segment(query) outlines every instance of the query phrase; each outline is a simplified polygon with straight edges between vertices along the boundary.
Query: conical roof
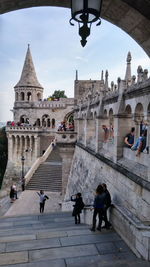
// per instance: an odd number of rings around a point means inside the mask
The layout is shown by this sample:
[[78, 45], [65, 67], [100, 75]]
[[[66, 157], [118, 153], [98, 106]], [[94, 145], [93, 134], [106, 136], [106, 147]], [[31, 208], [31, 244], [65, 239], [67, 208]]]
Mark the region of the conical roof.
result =
[[44, 89], [43, 88], [40, 84], [37, 79], [35, 70], [31, 54], [30, 50], [30, 46], [28, 44], [28, 47], [25, 60], [22, 72], [21, 77], [19, 81], [15, 86], [15, 88], [18, 87], [35, 87], [40, 88]]

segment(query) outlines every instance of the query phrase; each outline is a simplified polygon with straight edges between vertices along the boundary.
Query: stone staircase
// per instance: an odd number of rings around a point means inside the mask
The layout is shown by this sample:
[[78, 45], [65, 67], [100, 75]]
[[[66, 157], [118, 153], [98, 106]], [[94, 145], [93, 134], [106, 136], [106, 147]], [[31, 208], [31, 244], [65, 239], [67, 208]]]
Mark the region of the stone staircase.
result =
[[26, 187], [27, 190], [39, 190], [41, 189], [45, 191], [56, 192], [61, 192], [62, 188], [62, 160], [59, 154], [58, 148], [56, 147], [55, 146], [53, 150], [50, 154], [45, 162], [41, 164], [37, 170], [36, 170]]
[[148, 267], [149, 263], [137, 258], [130, 250], [127, 246], [121, 239], [117, 233], [112, 230], [102, 230], [102, 232], [91, 232], [86, 224], [74, 225], [74, 218], [72, 217], [70, 212], [54, 212], [56, 213], [15, 216], [11, 217], [0, 217], [0, 266], [15, 267], [67, 267], [78, 266], [82, 267], [87, 266], [94, 266], [106, 267], [110, 266], [117, 267]]

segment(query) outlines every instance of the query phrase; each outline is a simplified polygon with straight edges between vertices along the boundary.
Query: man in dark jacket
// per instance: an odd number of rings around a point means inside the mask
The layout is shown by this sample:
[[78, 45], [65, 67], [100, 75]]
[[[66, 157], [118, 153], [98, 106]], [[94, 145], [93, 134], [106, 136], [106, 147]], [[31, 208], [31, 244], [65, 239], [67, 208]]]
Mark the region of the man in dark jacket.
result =
[[112, 224], [108, 221], [107, 216], [107, 211], [108, 209], [111, 205], [111, 197], [109, 191], [107, 190], [107, 186], [104, 182], [102, 185], [105, 195], [105, 201], [104, 208], [103, 219], [105, 223], [106, 224], [102, 227], [108, 229], [109, 229], [111, 225]]

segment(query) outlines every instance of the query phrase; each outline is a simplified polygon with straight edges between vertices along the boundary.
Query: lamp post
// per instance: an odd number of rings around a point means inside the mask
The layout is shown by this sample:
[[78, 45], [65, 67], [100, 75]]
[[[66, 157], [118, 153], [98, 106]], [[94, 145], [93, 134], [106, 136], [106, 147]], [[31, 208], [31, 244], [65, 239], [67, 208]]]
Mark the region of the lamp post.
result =
[[101, 24], [101, 21], [100, 16], [102, 4], [102, 0], [71, 0], [71, 12], [72, 18], [71, 16], [70, 23], [73, 27], [74, 25], [71, 21], [74, 20], [78, 22], [79, 30], [79, 34], [81, 37], [81, 44], [83, 47], [85, 46], [87, 42], [86, 39], [90, 34], [91, 24], [96, 21], [99, 20], [99, 22], [95, 25], [97, 26]]
[[25, 159], [23, 155], [22, 154], [21, 160], [22, 172], [21, 179], [22, 191], [26, 190], [25, 189], [25, 185], [24, 172], [24, 165]]

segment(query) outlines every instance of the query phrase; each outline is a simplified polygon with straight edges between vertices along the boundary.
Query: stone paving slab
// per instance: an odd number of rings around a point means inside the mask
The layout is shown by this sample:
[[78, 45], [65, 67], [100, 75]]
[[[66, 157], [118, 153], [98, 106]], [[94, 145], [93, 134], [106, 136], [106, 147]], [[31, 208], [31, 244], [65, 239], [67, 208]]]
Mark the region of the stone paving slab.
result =
[[1, 222], [0, 220], [0, 230], [1, 228], [12, 227], [13, 226], [13, 222]]
[[[71, 267], [74, 266], [78, 267], [89, 266], [93, 267], [98, 266], [100, 267], [105, 266], [109, 266], [116, 267], [117, 263], [122, 264], [118, 266], [126, 267], [127, 266], [127, 262], [126, 259], [128, 260], [127, 256], [129, 256], [131, 260], [131, 256], [129, 252], [128, 255], [125, 253], [121, 253], [122, 255], [122, 259], [121, 261], [118, 255], [117, 257], [117, 254], [99, 255], [94, 256], [76, 257], [71, 258], [67, 259], [65, 259], [67, 267]], [[132, 256], [135, 261], [136, 259], [138, 262], [138, 260], [133, 254]], [[141, 264], [143, 263], [141, 260]], [[142, 266], [143, 265], [139, 266], [142, 267]], [[135, 257], [135, 259], [134, 258]]]
[[7, 246], [3, 243], [0, 243], [0, 253], [5, 252], [5, 248]]
[[92, 233], [91, 231], [87, 229], [77, 230], [75, 229], [74, 231], [74, 229], [70, 231], [58, 231], [60, 230], [52, 232], [48, 231], [37, 233], [36, 238], [37, 236], [37, 239], [49, 238], [58, 237], [60, 238], [61, 237], [76, 236], [77, 234], [77, 236], [93, 234]]
[[76, 236], [60, 238], [60, 239], [62, 246], [77, 245], [81, 244], [98, 243], [113, 241], [116, 241], [121, 240], [118, 234], [116, 233], [111, 233], [108, 235], [109, 234], [103, 235], [105, 234], [93, 235], [87, 235], [80, 237], [82, 236]]
[[6, 252], [20, 251], [27, 250], [39, 249], [48, 248], [60, 247], [61, 246], [60, 242], [58, 238], [52, 238], [50, 239], [44, 239], [29, 241], [23, 241], [7, 243], [6, 248]]
[[[49, 224], [48, 227], [44, 227], [43, 229], [39, 228], [37, 229], [27, 228], [26, 227], [24, 228], [10, 229], [0, 230], [0, 239], [2, 235], [3, 236], [16, 235], [22, 234], [24, 235], [27, 234], [34, 234], [40, 232], [42, 232], [40, 233], [47, 231], [45, 232], [50, 231], [48, 232], [58, 231], [58, 228], [57, 227], [53, 228], [49, 228]], [[69, 223], [69, 226], [60, 227], [59, 230], [60, 231], [73, 230], [77, 228], [77, 226], [71, 226]], [[84, 229], [89, 227], [85, 225], [80, 225], [79, 227], [78, 225], [78, 229]]]
[[30, 234], [32, 235], [20, 235], [8, 236], [0, 237], [0, 243], [7, 242], [21, 241], [25, 240], [23, 241], [28, 240], [35, 240], [36, 239], [36, 235]]
[[37, 239], [50, 238], [58, 237], [56, 238], [61, 237], [67, 237], [67, 232], [63, 231], [59, 231], [59, 230], [56, 232], [47, 232], [49, 231], [45, 232], [41, 233], [41, 232], [36, 235], [37, 237]]
[[96, 244], [96, 246], [100, 254], [104, 254], [115, 253], [119, 252], [119, 250], [115, 245], [116, 242], [107, 242], [105, 243], [100, 243]]
[[[11, 267], [66, 267], [65, 261], [61, 259], [60, 260], [58, 259], [59, 260], [54, 260], [48, 261], [50, 260], [37, 262], [30, 263], [16, 264], [18, 265], [14, 264], [16, 265], [12, 264], [14, 265], [8, 265]], [[6, 265], [2, 265], [1, 267], [6, 267]]]
[[9, 264], [13, 264], [22, 263], [28, 262], [28, 252], [26, 251], [22, 252], [18, 252], [8, 253], [0, 254], [0, 266], [2, 265], [9, 266]]
[[98, 253], [97, 249], [96, 249], [95, 245], [91, 244], [93, 245], [74, 246], [68, 247], [53, 248], [51, 249], [45, 249], [33, 251], [29, 251], [29, 259], [32, 263], [32, 261], [36, 261], [44, 259], [62, 259], [72, 257], [84, 256], [89, 255], [97, 255]]

